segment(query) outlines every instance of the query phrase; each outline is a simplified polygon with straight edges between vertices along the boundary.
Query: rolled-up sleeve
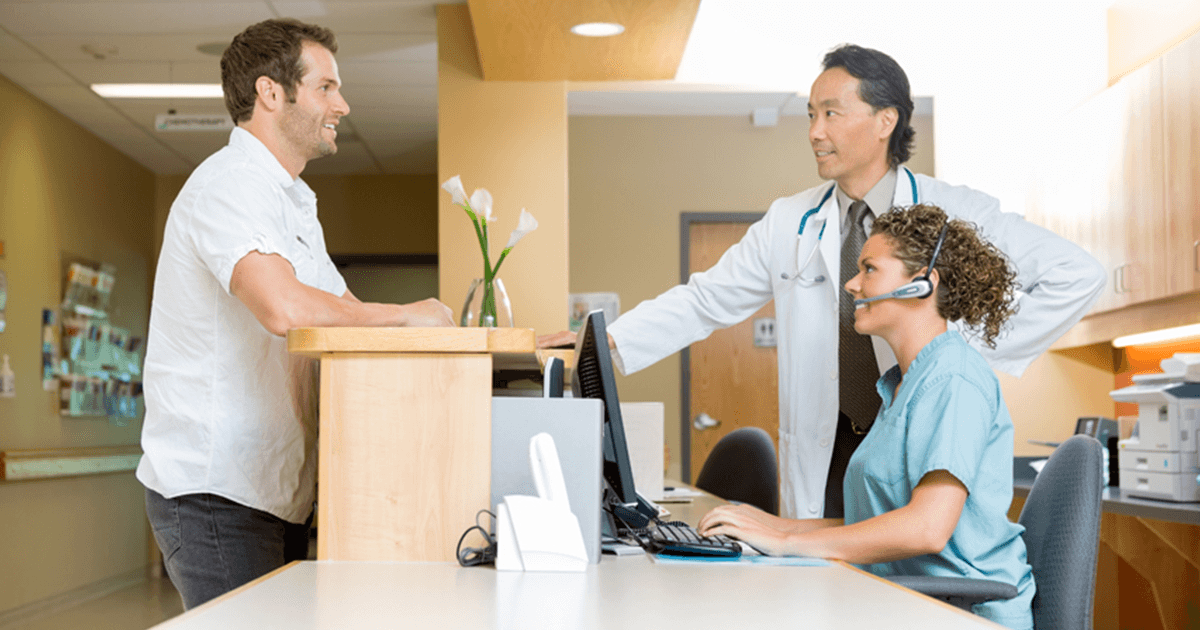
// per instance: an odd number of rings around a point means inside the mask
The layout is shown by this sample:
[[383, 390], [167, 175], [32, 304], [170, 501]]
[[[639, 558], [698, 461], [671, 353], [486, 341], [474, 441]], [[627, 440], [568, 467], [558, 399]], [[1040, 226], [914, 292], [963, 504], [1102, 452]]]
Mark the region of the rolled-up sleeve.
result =
[[234, 266], [247, 254], [254, 250], [266, 255], [276, 254], [284, 257], [295, 269], [296, 261], [292, 260], [286, 246], [288, 233], [284, 217], [285, 207], [277, 189], [266, 176], [250, 171], [234, 179], [210, 184], [199, 193], [187, 232], [192, 240], [196, 254], [228, 294]]

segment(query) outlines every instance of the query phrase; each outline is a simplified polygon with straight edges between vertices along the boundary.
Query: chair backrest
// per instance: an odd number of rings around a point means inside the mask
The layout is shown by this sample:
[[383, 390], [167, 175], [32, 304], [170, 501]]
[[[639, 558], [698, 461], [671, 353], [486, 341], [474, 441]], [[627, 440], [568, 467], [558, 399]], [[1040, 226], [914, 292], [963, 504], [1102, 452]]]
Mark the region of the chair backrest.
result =
[[697, 487], [724, 499], [753, 505], [771, 514], [778, 515], [779, 497], [778, 471], [775, 446], [766, 430], [755, 427], [743, 427], [730, 432], [717, 443], [707, 458], [695, 482]]
[[1102, 471], [1102, 447], [1095, 438], [1085, 435], [1074, 435], [1057, 448], [1036, 478], [1017, 521], [1026, 528], [1024, 535], [1028, 560], [1035, 578], [1036, 592], [1033, 602], [1034, 628], [1041, 629], [1082, 630], [1091, 628], [1103, 486]]

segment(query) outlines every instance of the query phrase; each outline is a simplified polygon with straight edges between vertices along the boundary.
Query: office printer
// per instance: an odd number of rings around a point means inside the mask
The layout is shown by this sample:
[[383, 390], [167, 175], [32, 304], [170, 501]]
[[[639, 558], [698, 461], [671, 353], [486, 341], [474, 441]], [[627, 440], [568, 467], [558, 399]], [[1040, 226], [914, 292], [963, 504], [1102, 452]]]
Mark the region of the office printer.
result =
[[1200, 473], [1197, 430], [1200, 425], [1200, 353], [1179, 353], [1161, 362], [1163, 374], [1135, 375], [1133, 385], [1109, 393], [1115, 401], [1137, 403], [1139, 411], [1134, 436], [1119, 442], [1120, 489], [1126, 495], [1182, 502], [1200, 502]]

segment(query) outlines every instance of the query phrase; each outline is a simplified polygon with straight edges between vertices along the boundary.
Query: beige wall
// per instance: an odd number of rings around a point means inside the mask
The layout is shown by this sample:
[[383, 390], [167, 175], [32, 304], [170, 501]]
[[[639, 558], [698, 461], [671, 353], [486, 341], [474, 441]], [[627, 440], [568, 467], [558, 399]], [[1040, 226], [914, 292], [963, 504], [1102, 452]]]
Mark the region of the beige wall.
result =
[[[139, 443], [140, 420], [119, 428], [103, 418], [62, 419], [56, 411], [57, 393], [41, 390], [41, 309], [57, 307], [62, 299], [62, 260], [75, 257], [117, 265], [117, 281], [109, 311], [113, 322], [144, 336], [148, 321], [149, 271], [154, 243], [145, 226], [153, 222], [155, 181], [151, 173], [6, 80], [0, 82], [0, 201], [0, 237], [7, 245], [0, 267], [9, 277], [8, 330], [0, 335], [0, 353], [8, 354], [17, 377], [17, 397], [0, 400], [0, 450], [134, 444]], [[147, 531], [141, 487], [130, 472], [110, 475], [32, 482], [0, 483], [0, 612], [86, 585], [139, 570], [147, 564]]]
[[[490, 227], [494, 262], [516, 224], [522, 207], [527, 209], [540, 222], [537, 230], [523, 239], [505, 261], [500, 273], [511, 299], [517, 326], [547, 333], [565, 329], [567, 320], [567, 135], [566, 88], [564, 82], [483, 82], [467, 5], [438, 5], [439, 76], [438, 147], [438, 183], [459, 174], [469, 195], [476, 188], [486, 188], [493, 194], [497, 219]], [[472, 279], [482, 277], [482, 259], [475, 233], [462, 209], [452, 204], [449, 195], [439, 190], [438, 239], [440, 299], [454, 308], [460, 308]]]
[[1139, 67], [1200, 30], [1200, 3], [1195, 0], [1156, 0], [1152, 2], [1141, 0], [1118, 0], [1108, 10], [1108, 68], [1110, 85], [1127, 73]]
[[[765, 212], [772, 200], [804, 190], [820, 183], [807, 139], [808, 123], [804, 117], [783, 117], [777, 127], [754, 128], [747, 117], [614, 117], [578, 116], [570, 118], [570, 134], [571, 292], [613, 291], [619, 293], [623, 312], [680, 282], [680, 214], [684, 212]], [[680, 361], [677, 354], [629, 377], [618, 376], [618, 389], [624, 401], [663, 401], [666, 441], [670, 453], [669, 476], [680, 478]], [[922, 116], [913, 121], [917, 133], [915, 154], [908, 166], [918, 173], [933, 173], [932, 120]]]
[[[438, 183], [435, 175], [300, 175], [317, 195], [319, 217], [325, 236], [327, 249], [332, 254], [437, 254], [437, 199]], [[160, 175], [155, 178], [155, 235], [154, 250], [156, 259], [171, 204], [186, 181], [188, 175]]]
[[437, 199], [439, 183], [435, 174], [415, 175], [304, 176], [305, 180], [317, 195], [320, 220], [324, 231], [328, 251], [333, 254], [437, 254], [438, 248]]

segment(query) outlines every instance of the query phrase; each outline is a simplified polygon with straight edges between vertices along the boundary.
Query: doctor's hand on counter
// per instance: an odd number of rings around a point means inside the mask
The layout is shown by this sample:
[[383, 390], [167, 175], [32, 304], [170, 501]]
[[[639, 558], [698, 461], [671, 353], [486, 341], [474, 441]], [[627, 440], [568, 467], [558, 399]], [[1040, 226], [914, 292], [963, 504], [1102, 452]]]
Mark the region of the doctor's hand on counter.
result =
[[[538, 336], [537, 343], [537, 348], [574, 348], [577, 340], [577, 333], [570, 331], [559, 331], [561, 332]], [[610, 334], [608, 336], [608, 341], [610, 349], [616, 349], [615, 342]]]

